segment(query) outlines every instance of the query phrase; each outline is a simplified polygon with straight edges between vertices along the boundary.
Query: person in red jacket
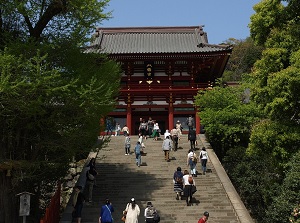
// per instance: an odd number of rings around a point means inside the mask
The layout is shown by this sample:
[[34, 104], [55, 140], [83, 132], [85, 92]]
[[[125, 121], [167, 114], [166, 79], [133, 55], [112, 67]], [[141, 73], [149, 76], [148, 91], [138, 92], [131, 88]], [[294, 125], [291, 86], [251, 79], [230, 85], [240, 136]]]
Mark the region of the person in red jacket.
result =
[[207, 222], [209, 215], [209, 214], [206, 210], [203, 215], [199, 220], [198, 223], [203, 223]]

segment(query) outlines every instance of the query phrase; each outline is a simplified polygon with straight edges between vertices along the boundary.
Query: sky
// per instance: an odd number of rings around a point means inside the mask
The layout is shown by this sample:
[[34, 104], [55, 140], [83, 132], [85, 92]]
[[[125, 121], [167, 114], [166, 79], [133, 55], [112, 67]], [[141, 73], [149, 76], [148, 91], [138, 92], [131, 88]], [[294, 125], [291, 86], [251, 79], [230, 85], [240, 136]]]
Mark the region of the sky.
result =
[[208, 38], [208, 42], [211, 44], [219, 44], [231, 38], [241, 40], [250, 36], [250, 32], [248, 26], [250, 22], [250, 16], [254, 14], [253, 6], [261, 0], [177, 0], [110, 0], [109, 5], [104, 11], [105, 12], [112, 11], [112, 18], [103, 21], [98, 27], [138, 27], [161, 26], [197, 26], [204, 25], [204, 31], [207, 32]]

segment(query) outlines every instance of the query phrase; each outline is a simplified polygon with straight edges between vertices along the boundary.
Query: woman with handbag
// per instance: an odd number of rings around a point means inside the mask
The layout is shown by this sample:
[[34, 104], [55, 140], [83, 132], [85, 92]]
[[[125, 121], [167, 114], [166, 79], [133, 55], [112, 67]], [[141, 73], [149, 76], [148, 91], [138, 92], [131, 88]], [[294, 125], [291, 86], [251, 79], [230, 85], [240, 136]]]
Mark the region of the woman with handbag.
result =
[[205, 147], [203, 147], [199, 155], [199, 159], [201, 160], [201, 164], [203, 173], [204, 176], [206, 174], [206, 170], [207, 170], [206, 166], [208, 159], [208, 154]]
[[138, 223], [138, 218], [140, 214], [140, 209], [138, 205], [137, 206], [136, 202], [134, 198], [131, 198], [130, 202], [127, 204], [125, 210], [124, 209], [123, 213], [126, 213], [126, 218], [125, 223]]
[[74, 188], [75, 192], [73, 198], [73, 205], [74, 209], [72, 213], [72, 217], [74, 221], [75, 220], [75, 218], [77, 223], [81, 223], [82, 212], [83, 204], [85, 200], [85, 196], [84, 195], [81, 191], [82, 190], [82, 186], [79, 186], [79, 185]]
[[160, 129], [158, 124], [157, 121], [154, 125], [154, 127], [152, 135], [153, 140], [157, 140], [159, 136]]
[[197, 162], [197, 156], [191, 148], [188, 152], [187, 159], [187, 166], [191, 167], [190, 168], [190, 172], [193, 177], [197, 177], [197, 172], [196, 168]]
[[[190, 175], [189, 174], [188, 170], [186, 170], [185, 169], [183, 178], [184, 190], [184, 195], [186, 198], [186, 202], [187, 206], [190, 206], [190, 203], [192, 203], [192, 196], [196, 191], [195, 181], [194, 180], [192, 176]], [[189, 200], [188, 202], [188, 198], [190, 198]]]
[[99, 220], [99, 223], [112, 223], [113, 221], [112, 212], [114, 212], [114, 208], [113, 208], [112, 204], [109, 199], [106, 199], [105, 201], [105, 205], [102, 206], [101, 209]]
[[179, 196], [180, 198], [182, 191], [183, 193], [183, 174], [181, 170], [181, 167], [177, 167], [177, 170], [174, 172], [173, 177], [174, 187], [174, 191], [176, 194], [176, 200], [179, 200]]

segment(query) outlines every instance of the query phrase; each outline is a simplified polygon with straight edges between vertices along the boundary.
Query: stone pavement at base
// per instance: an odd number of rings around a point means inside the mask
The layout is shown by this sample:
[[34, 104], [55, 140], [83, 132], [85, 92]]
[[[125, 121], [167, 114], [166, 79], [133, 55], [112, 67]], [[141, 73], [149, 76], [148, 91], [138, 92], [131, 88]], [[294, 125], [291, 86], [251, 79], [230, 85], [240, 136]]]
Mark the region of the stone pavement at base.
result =
[[[82, 213], [82, 223], [94, 223], [98, 222], [99, 212], [105, 198], [110, 198], [115, 210], [113, 214], [114, 219], [114, 223], [119, 223], [124, 209], [127, 203], [134, 196], [141, 210], [139, 222], [144, 222], [144, 212], [147, 201], [151, 201], [161, 216], [161, 223], [197, 223], [204, 211], [210, 212], [209, 223], [254, 223], [227, 176], [227, 175], [209, 144], [207, 143], [204, 135], [199, 135], [198, 140], [198, 148], [206, 147], [209, 155], [208, 172], [205, 176], [200, 174], [195, 178], [197, 191], [194, 195], [192, 206], [186, 206], [185, 200], [177, 200], [174, 192], [172, 178], [174, 172], [179, 165], [183, 170], [188, 169], [186, 162], [187, 154], [190, 146], [186, 135], [183, 135], [179, 143], [180, 148], [176, 151], [170, 151], [171, 162], [166, 162], [161, 148], [162, 144], [161, 140], [155, 141], [150, 138], [144, 141], [146, 156], [142, 156], [142, 163], [141, 167], [136, 166], [134, 155], [125, 156], [124, 143], [124, 136], [113, 136], [108, 146], [100, 150], [97, 155], [96, 164], [99, 175], [96, 176], [97, 187], [94, 187], [93, 196], [93, 203], [85, 203]], [[131, 136], [131, 153], [138, 139], [138, 136]], [[66, 208], [63, 218], [70, 217], [72, 208], [70, 206]], [[198, 173], [201, 173], [201, 166], [198, 162], [197, 169]], [[71, 221], [61, 219], [61, 223], [70, 223]], [[196, 150], [197, 156], [200, 150]]]

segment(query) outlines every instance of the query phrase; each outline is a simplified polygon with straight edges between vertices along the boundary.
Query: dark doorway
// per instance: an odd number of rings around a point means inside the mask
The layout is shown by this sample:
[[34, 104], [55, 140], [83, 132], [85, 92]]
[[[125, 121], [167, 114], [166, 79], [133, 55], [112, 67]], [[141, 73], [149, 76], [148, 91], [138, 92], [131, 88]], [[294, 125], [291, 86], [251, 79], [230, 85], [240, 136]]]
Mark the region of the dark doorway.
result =
[[160, 129], [162, 134], [164, 133], [167, 128], [168, 130], [168, 112], [166, 111], [162, 111], [156, 112], [158, 111], [155, 111], [151, 112], [136, 112], [132, 113], [132, 127], [133, 129], [131, 131], [133, 135], [137, 135], [139, 134], [138, 130], [140, 123], [140, 118], [145, 119], [146, 123], [148, 121], [149, 117], [150, 117], [159, 124]]

